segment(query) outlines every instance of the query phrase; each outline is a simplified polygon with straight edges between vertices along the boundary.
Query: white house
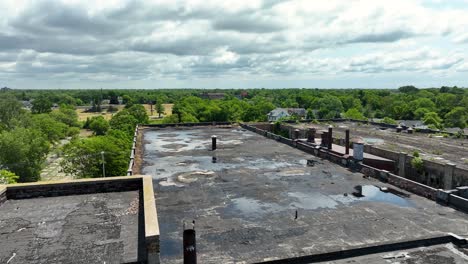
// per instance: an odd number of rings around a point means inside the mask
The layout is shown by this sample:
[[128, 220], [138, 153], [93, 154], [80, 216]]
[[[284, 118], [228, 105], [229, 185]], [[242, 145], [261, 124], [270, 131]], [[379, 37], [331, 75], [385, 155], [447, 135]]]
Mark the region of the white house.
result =
[[306, 115], [306, 110], [303, 108], [276, 108], [268, 113], [267, 115], [268, 117], [268, 121], [271, 122], [277, 121], [282, 118], [289, 117], [292, 115], [296, 115], [300, 117], [300, 118], [304, 118]]

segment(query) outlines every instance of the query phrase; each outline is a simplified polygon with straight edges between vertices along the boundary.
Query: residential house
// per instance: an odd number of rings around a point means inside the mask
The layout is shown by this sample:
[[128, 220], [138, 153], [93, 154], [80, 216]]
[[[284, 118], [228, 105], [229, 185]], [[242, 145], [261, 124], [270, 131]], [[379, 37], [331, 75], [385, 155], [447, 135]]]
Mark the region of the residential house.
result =
[[277, 121], [283, 118], [286, 118], [291, 116], [294, 115], [298, 116], [300, 118], [305, 118], [306, 114], [306, 110], [303, 108], [276, 108], [268, 113], [268, 121], [271, 122]]

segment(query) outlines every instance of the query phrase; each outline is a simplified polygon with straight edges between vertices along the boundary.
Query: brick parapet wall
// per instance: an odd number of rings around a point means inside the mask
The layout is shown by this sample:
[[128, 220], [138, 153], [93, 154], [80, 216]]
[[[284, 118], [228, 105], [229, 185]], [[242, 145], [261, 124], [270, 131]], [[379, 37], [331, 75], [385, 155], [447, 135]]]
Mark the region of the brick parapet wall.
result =
[[8, 185], [6, 193], [7, 199], [24, 199], [40, 197], [51, 197], [71, 195], [87, 194], [109, 192], [116, 192], [138, 190], [142, 188], [141, 178], [123, 178], [116, 180], [116, 176], [108, 179], [104, 178], [88, 180], [79, 180], [63, 182], [57, 182], [53, 183], [49, 182], [29, 184], [16, 184]]

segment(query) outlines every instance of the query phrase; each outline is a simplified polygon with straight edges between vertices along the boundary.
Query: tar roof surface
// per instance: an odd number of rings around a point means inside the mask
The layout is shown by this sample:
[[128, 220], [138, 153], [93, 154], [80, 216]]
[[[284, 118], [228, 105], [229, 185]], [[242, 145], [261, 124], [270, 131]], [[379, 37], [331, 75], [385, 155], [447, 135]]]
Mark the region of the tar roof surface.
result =
[[[361, 173], [353, 173], [342, 167], [256, 134], [237, 128], [228, 129], [206, 127], [202, 128], [146, 130], [144, 134], [144, 152], [142, 173], [154, 176], [158, 215], [161, 231], [161, 255], [163, 263], [182, 263], [182, 221], [196, 221], [198, 255], [200, 263], [231, 263], [235, 261], [253, 262], [273, 258], [283, 258], [306, 255], [381, 243], [409, 240], [451, 232], [462, 235], [468, 234], [468, 221], [466, 215], [418, 196], [405, 197], [381, 192], [376, 186], [393, 187], [371, 179], [365, 179]], [[352, 196], [356, 185], [363, 185], [363, 199]], [[210, 150], [212, 134], [218, 136], [218, 149], [214, 152]], [[315, 166], [306, 166], [307, 159], [315, 161]], [[217, 156], [217, 163], [212, 163], [212, 156]], [[298, 219], [294, 220], [297, 209]]]
[[11, 264], [22, 263], [113, 263], [134, 262], [143, 256], [139, 246], [144, 238], [144, 231], [141, 224], [141, 211], [138, 190], [128, 192], [106, 193], [14, 200], [8, 200], [0, 206], [0, 263], [7, 263]]

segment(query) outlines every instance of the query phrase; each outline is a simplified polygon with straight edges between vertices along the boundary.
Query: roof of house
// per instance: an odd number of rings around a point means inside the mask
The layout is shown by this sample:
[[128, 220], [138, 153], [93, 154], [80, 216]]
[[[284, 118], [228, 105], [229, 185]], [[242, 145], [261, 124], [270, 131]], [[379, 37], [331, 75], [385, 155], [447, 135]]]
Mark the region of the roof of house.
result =
[[303, 108], [276, 108], [269, 112], [268, 116], [277, 116], [281, 114], [279, 113], [285, 112], [290, 115], [295, 113], [296, 114], [300, 115], [304, 115], [306, 114], [306, 110]]

